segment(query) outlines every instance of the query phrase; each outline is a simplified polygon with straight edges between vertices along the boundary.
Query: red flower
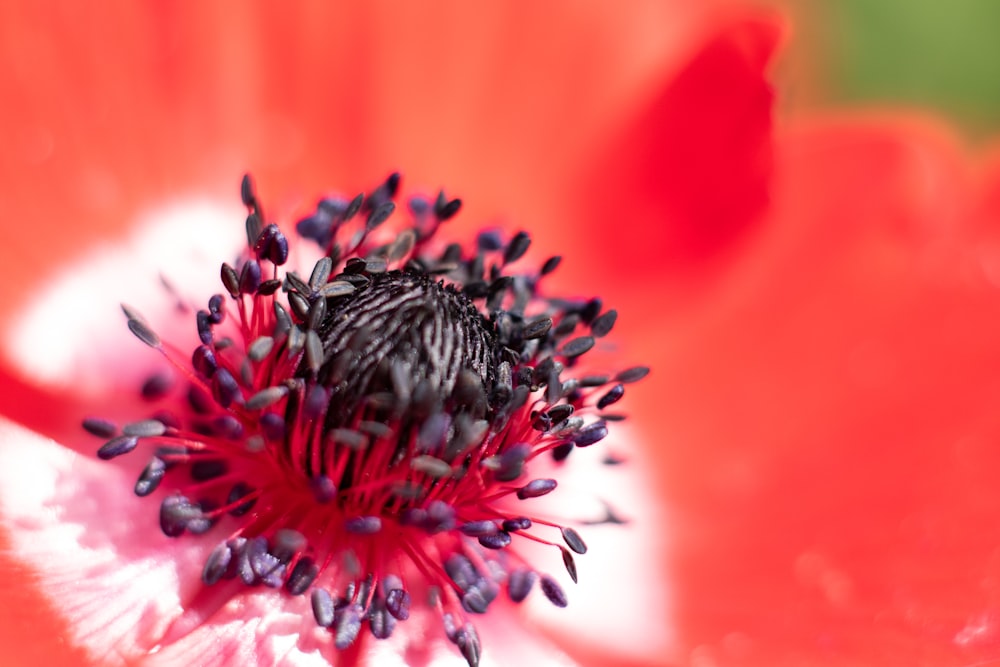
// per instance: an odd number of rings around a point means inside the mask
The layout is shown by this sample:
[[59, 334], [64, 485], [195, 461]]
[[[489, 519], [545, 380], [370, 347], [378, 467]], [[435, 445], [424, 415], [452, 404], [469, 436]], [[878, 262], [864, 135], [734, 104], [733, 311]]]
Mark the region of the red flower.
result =
[[[140, 282], [161, 267], [174, 281], [191, 279], [182, 266], [185, 239], [211, 244], [204, 214], [221, 221], [231, 216], [189, 202], [229, 202], [233, 176], [250, 165], [266, 187], [264, 195], [275, 210], [291, 211], [332, 184], [349, 191], [368, 185], [391, 165], [405, 166], [410, 182], [445, 183], [467, 202], [465, 230], [503, 214], [525, 227], [541, 229], [537, 246], [570, 254], [578, 243], [551, 225], [572, 182], [569, 172], [609, 124], [618, 122], [649, 77], [692, 46], [695, 36], [662, 41], [666, 18], [680, 37], [701, 18], [677, 16], [657, 2], [636, 15], [575, 14], [555, 5], [530, 16], [499, 8], [490, 16], [457, 5], [439, 17], [360, 5], [331, 12], [317, 7], [304, 16], [285, 12], [203, 11], [177, 16], [37, 14], [28, 8], [7, 7], [4, 25], [16, 26], [5, 86], [23, 103], [10, 112], [18, 147], [2, 167], [11, 187], [9, 208], [59, 223], [43, 244], [19, 234], [11, 243], [10, 285], [18, 284], [28, 267], [35, 276], [68, 265], [74, 290], [85, 284], [86, 299], [69, 299], [57, 280], [44, 298], [60, 321], [37, 331], [27, 355], [15, 332], [38, 320], [24, 310], [43, 299], [39, 292], [6, 314], [4, 393], [19, 395], [3, 409], [9, 418], [92, 456], [92, 444], [80, 439], [75, 423], [82, 414], [117, 412], [142, 372], [141, 363], [109, 364], [123, 347], [99, 344], [122, 334], [98, 299], [129, 299], [133, 287], [149, 314], [153, 288]], [[27, 488], [6, 484], [4, 529], [13, 548], [10, 566], [33, 577], [10, 593], [36, 601], [44, 594], [44, 634], [114, 654], [136, 655], [160, 634], [189, 585], [174, 573], [204, 561], [204, 554], [164, 552], [156, 541], [135, 545], [130, 523], [94, 522], [97, 507], [125, 507], [112, 475], [7, 423], [4, 452], [26, 467], [8, 473], [30, 482]], [[664, 605], [656, 569], [641, 564], [657, 553], [654, 543], [630, 540], [656, 530], [653, 504], [621, 498], [645, 528], [614, 539], [620, 541], [618, 587], [605, 587], [597, 576], [589, 584], [613, 596], [590, 596], [592, 612], [564, 617], [583, 636], [564, 643], [584, 659], [601, 660], [586, 633], [613, 632], [618, 639], [651, 627], [642, 640], [606, 652], [660, 660], [664, 637], [656, 636]], [[144, 246], [162, 262], [138, 256], [143, 236], [119, 245], [135, 264], [105, 247], [88, 263], [64, 263], [91, 237], [111, 239], [151, 218], [171, 220], [169, 232]], [[84, 532], [90, 550], [65, 545], [71, 559], [52, 558], [53, 542], [30, 539], [49, 529], [49, 538]], [[155, 598], [143, 622], [115, 613], [124, 600], [139, 603]], [[262, 620], [274, 642], [267, 651], [284, 650], [279, 609]], [[531, 639], [505, 645], [505, 661], [535, 654]], [[30, 655], [55, 648], [28, 641], [14, 646]], [[148, 566], [158, 585], [136, 584], [137, 570]], [[601, 619], [602, 609], [631, 607], [638, 613]], [[58, 512], [36, 521], [29, 512], [48, 505]], [[95, 587], [60, 584], [59, 577], [84, 578]], [[649, 41], [620, 39], [646, 29]], [[115, 590], [118, 606], [97, 604]], [[74, 501], [100, 495], [100, 505]], [[358, 30], [359, 25], [377, 25], [382, 31]], [[512, 52], [507, 33], [522, 45]], [[496, 37], [483, 41], [484, 24]], [[183, 238], [181, 224], [196, 232]], [[42, 591], [30, 582], [40, 574]], [[506, 634], [497, 623], [488, 632]], [[523, 169], [533, 161], [541, 171]]]
[[[5, 112], [18, 136], [2, 167], [7, 213], [31, 221], [9, 239], [4, 314], [9, 332], [39, 289], [35, 277], [55, 269], [91, 235], [111, 237], [167, 193], [196, 190], [219, 200], [246, 164], [291, 204], [331, 184], [356, 189], [374, 182], [390, 164], [405, 167], [412, 183], [444, 183], [470, 203], [468, 222], [503, 214], [536, 231], [537, 245], [580, 259], [561, 268], [563, 285], [587, 285], [599, 274], [601, 291], [624, 315], [617, 331], [656, 373], [630, 403], [667, 500], [666, 547], [646, 549], [670, 579], [666, 628], [670, 650], [646, 655], [646, 661], [728, 665], [867, 664], [970, 664], [998, 658], [995, 465], [996, 273], [997, 161], [971, 157], [936, 123], [900, 113], [770, 122], [771, 96], [764, 75], [778, 32], [769, 22], [724, 21], [677, 75], [676, 59], [704, 34], [678, 14], [663, 22], [615, 11], [594, 24], [560, 8], [544, 23], [510, 21], [512, 32], [545, 25], [501, 67], [483, 69], [496, 44], [419, 14], [383, 16], [382, 32], [356, 31], [360, 16], [297, 23], [285, 14], [261, 18], [235, 10], [206, 22], [142, 21], [87, 13], [54, 19], [58, 32], [20, 8], [6, 8], [7, 48], [16, 53], [2, 83], [25, 103]], [[3, 390], [5, 415], [72, 447], [77, 417], [107, 403], [105, 395], [31, 375], [31, 359], [12, 358], [7, 337]], [[3, 597], [22, 601], [46, 638], [71, 636], [65, 624], [96, 620], [61, 608], [57, 591], [35, 587], [21, 550], [4, 557], [16, 583]], [[329, 70], [325, 63], [389, 53], [415, 54], [394, 68]], [[127, 58], [90, 59], [103, 32], [137, 35]], [[75, 648], [10, 639], [4, 649], [73, 663]], [[5, 424], [1, 452], [52, 451], [24, 432]], [[600, 47], [628, 30], [618, 61]], [[61, 337], [70, 347], [95, 354], [71, 329]], [[51, 82], [72, 82], [74, 111]], [[24, 483], [26, 503], [51, 472]], [[607, 665], [606, 657], [587, 651], [574, 657]], [[561, 637], [570, 652], [579, 640], [570, 631]], [[170, 50], [192, 59], [154, 59]], [[536, 68], [541, 43], [552, 49]], [[224, 55], [244, 69], [234, 77]], [[57, 231], [38, 239], [45, 222]]]

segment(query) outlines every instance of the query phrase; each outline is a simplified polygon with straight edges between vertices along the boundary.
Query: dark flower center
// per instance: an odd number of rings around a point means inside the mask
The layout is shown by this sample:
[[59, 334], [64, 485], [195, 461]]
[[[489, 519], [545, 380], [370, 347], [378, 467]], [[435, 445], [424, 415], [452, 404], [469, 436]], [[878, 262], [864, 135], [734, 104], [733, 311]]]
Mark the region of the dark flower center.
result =
[[468, 403], [491, 390], [496, 373], [496, 342], [488, 324], [465, 294], [427, 275], [393, 271], [372, 276], [369, 284], [345, 296], [328, 300], [325, 317], [318, 328], [324, 351], [324, 360], [318, 371], [318, 381], [330, 389], [330, 404], [326, 419], [327, 428], [343, 427], [352, 421], [359, 406], [376, 394], [383, 398], [376, 413], [406, 413], [425, 417], [449, 407], [464, 410], [475, 408]]

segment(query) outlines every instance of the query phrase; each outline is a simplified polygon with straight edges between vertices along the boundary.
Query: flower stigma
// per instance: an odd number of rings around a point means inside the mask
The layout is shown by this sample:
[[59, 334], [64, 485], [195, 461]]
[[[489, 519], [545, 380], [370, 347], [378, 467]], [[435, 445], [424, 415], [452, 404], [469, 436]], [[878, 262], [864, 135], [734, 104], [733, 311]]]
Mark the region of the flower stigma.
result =
[[[557, 608], [566, 606], [570, 598], [554, 577], [535, 568], [521, 551], [532, 542], [557, 551], [571, 580], [577, 581], [576, 557], [588, 548], [575, 528], [538, 510], [535, 499], [558, 491], [561, 464], [578, 449], [599, 443], [622, 416], [608, 411], [649, 369], [637, 366], [601, 374], [585, 374], [583, 359], [613, 327], [618, 314], [595, 299], [546, 297], [541, 285], [561, 260], [553, 256], [531, 273], [510, 271], [529, 249], [529, 235], [482, 231], [470, 245], [441, 242], [438, 229], [461, 210], [459, 199], [410, 197], [408, 225], [385, 224], [395, 215], [400, 176], [395, 173], [370, 193], [353, 199], [325, 198], [295, 227], [298, 238], [291, 241], [278, 225], [267, 223], [250, 177], [243, 177], [240, 196], [247, 209], [247, 247], [236, 262], [220, 267], [222, 290], [194, 315], [200, 343], [190, 354], [162, 339], [138, 312], [123, 305], [129, 329], [140, 341], [162, 353], [175, 372], [154, 374], [141, 386], [142, 397], [159, 405], [155, 411], [122, 426], [97, 416], [83, 420], [85, 430], [104, 440], [96, 455], [107, 461], [141, 448], [150, 456], [133, 489], [137, 497], [160, 496], [159, 527], [167, 537], [216, 533], [220, 539], [204, 563], [201, 578], [204, 587], [229, 587], [227, 597], [238, 595], [241, 587], [270, 587], [280, 595], [309, 596], [314, 623], [328, 631], [339, 662], [350, 664], [365, 636], [386, 640], [414, 613], [431, 613], [469, 665], [478, 666], [483, 649], [472, 619], [488, 613], [501, 596], [520, 604], [535, 589]], [[284, 268], [296, 244], [313, 247], [317, 258], [308, 276]]]

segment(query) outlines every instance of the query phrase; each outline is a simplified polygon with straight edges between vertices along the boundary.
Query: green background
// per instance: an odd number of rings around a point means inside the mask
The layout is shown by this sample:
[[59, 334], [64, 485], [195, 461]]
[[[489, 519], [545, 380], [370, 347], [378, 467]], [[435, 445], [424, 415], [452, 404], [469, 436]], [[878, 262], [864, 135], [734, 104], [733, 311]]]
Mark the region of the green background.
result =
[[798, 8], [810, 17], [804, 35], [800, 32], [794, 39], [812, 42], [795, 47], [810, 49], [818, 45], [817, 61], [827, 85], [820, 95], [823, 102], [906, 104], [923, 107], [946, 115], [970, 136], [979, 137], [1000, 132], [1000, 0], [829, 0], [823, 3], [804, 3]]

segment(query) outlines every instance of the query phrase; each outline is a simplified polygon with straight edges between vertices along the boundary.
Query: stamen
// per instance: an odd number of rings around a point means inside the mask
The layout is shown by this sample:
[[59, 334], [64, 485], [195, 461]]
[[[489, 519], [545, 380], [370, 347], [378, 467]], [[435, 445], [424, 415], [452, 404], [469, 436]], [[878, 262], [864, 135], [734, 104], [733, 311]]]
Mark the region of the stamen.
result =
[[[314, 213], [298, 221], [296, 231], [322, 251], [306, 279], [284, 268], [293, 247], [277, 224], [267, 222], [249, 176], [240, 181], [240, 197], [246, 208], [247, 249], [235, 263], [220, 265], [221, 292], [193, 315], [200, 345], [184, 352], [163, 341], [137, 312], [123, 305], [129, 329], [141, 342], [159, 351], [177, 372], [151, 375], [139, 391], [146, 401], [164, 402], [170, 407], [119, 426], [102, 418], [88, 417], [82, 427], [105, 442], [96, 452], [102, 460], [122, 456], [142, 445], [152, 447], [151, 458], [135, 483], [136, 496], [151, 496], [167, 482], [168, 495], [160, 496], [159, 527], [165, 535], [179, 539], [212, 531], [223, 518], [231, 527], [206, 560], [199, 577], [206, 587], [226, 580], [274, 589], [274, 595], [309, 595], [315, 624], [328, 631], [334, 651], [353, 647], [365, 625], [376, 640], [391, 637], [418, 599], [440, 617], [443, 632], [471, 666], [479, 663], [484, 648], [465, 615], [489, 615], [500, 593], [520, 604], [537, 584], [553, 605], [565, 607], [568, 598], [555, 579], [526, 563], [519, 547], [531, 542], [558, 549], [569, 578], [577, 582], [576, 554], [586, 554], [587, 545], [573, 527], [523, 512], [533, 498], [558, 493], [561, 460], [604, 439], [617, 415], [600, 412], [624, 398], [624, 385], [641, 380], [649, 371], [643, 365], [608, 374], [576, 373], [576, 368], [594, 371], [591, 353], [616, 324], [618, 312], [604, 309], [601, 301], [545, 298], [540, 284], [561, 262], [555, 255], [534, 271], [513, 274], [508, 268], [527, 256], [532, 241], [526, 232], [483, 231], [471, 246], [437, 244], [438, 228], [462, 209], [459, 199], [409, 199], [410, 227], [394, 230], [400, 175], [394, 174], [367, 196], [321, 199]], [[608, 508], [607, 516], [589, 523], [623, 522]]]

